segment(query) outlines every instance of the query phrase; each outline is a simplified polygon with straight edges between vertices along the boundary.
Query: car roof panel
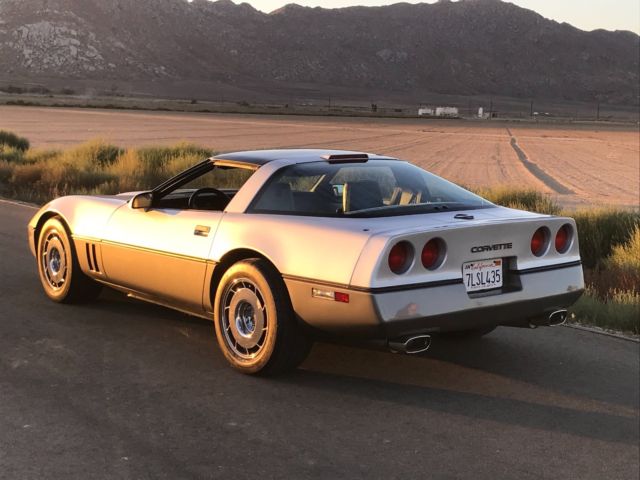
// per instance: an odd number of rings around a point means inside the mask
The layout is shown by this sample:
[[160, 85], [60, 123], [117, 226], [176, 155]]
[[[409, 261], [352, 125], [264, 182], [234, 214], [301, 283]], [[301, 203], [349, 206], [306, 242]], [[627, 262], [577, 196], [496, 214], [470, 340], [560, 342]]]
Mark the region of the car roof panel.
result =
[[323, 157], [330, 155], [336, 155], [365, 154], [369, 155], [369, 159], [393, 159], [395, 158], [375, 154], [357, 151], [322, 149], [277, 149], [273, 150], [265, 150], [245, 151], [221, 154], [214, 157], [214, 159], [219, 160], [235, 161], [241, 163], [250, 163], [261, 166], [273, 161], [280, 160], [293, 164], [298, 163], [306, 163], [326, 160]]

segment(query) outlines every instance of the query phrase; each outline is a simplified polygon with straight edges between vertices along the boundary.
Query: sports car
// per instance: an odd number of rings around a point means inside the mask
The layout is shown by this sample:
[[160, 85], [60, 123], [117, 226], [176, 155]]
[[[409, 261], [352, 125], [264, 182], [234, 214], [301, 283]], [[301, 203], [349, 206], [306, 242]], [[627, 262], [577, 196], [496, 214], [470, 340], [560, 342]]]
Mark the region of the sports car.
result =
[[132, 296], [214, 321], [216, 340], [230, 365], [245, 373], [274, 374], [295, 368], [304, 360], [315, 338], [326, 337], [383, 345], [396, 352], [416, 353], [428, 350], [432, 335], [484, 335], [498, 326], [529, 327], [556, 325], [566, 321], [566, 308], [578, 299], [584, 288], [575, 221], [570, 218], [544, 215], [498, 206], [410, 163], [385, 156], [350, 151], [294, 149], [231, 153], [210, 157], [150, 190], [116, 195], [68, 196], [55, 199], [40, 209], [28, 224], [28, 238], [46, 296], [57, 302], [82, 302], [96, 297], [104, 284]]

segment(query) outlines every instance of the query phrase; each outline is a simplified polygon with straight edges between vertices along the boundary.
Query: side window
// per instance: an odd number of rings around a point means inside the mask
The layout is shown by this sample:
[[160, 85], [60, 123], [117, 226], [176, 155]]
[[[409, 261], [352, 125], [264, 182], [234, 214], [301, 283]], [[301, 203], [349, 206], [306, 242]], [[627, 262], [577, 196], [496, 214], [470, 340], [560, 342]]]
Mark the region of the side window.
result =
[[208, 187], [215, 188], [219, 190], [238, 190], [248, 179], [254, 172], [254, 170], [243, 168], [220, 168], [218, 167], [191, 181], [182, 186], [181, 189], [196, 189]]
[[188, 209], [218, 211], [223, 211], [238, 190], [250, 177], [254, 173], [253, 169], [227, 167], [215, 167], [197, 177], [175, 187], [161, 198], [155, 204], [158, 208], [177, 209]]
[[338, 207], [339, 199], [327, 194], [323, 188], [326, 183], [327, 173], [323, 170], [324, 165], [320, 165], [320, 169], [313, 165], [296, 165], [285, 169], [276, 175], [263, 191], [259, 195], [252, 208], [256, 211], [265, 212], [275, 212], [286, 213], [290, 212], [314, 214], [325, 213], [335, 213]]

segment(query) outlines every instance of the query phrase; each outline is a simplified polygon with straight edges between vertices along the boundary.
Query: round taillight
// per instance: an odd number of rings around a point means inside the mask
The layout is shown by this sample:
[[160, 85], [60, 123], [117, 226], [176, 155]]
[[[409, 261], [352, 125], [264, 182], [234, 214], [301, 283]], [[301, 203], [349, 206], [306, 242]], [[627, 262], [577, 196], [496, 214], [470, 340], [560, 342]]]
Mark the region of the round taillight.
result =
[[532, 253], [536, 256], [541, 256], [545, 251], [547, 247], [548, 239], [548, 231], [545, 227], [541, 227], [536, 230], [532, 237], [531, 242], [531, 249]]
[[555, 238], [555, 247], [557, 252], [561, 253], [565, 253], [569, 248], [571, 242], [572, 232], [572, 227], [568, 224], [564, 224], [558, 231]]
[[443, 256], [445, 247], [442, 241], [438, 239], [430, 239], [425, 245], [422, 250], [421, 256], [421, 260], [424, 267], [431, 270], [436, 268], [440, 265], [442, 257]]
[[388, 260], [388, 264], [391, 271], [396, 274], [401, 274], [407, 271], [411, 263], [413, 254], [413, 249], [410, 243], [406, 241], [402, 241], [394, 245], [389, 254]]

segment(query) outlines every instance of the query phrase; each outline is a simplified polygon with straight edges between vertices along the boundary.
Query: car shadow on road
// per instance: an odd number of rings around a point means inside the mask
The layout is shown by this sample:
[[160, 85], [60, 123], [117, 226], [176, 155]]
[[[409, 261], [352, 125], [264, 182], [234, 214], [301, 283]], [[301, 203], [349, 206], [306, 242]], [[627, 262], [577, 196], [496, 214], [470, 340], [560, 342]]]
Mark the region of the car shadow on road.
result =
[[[471, 341], [437, 340], [432, 350], [421, 356], [409, 356], [328, 343], [318, 343], [301, 369], [287, 376], [266, 381], [352, 396], [358, 401], [382, 401], [481, 420], [485, 420], [627, 444], [638, 444], [638, 409], [633, 406], [633, 388], [621, 399], [613, 392], [602, 392], [602, 387], [592, 383], [593, 366], [589, 358], [582, 359], [559, 348], [547, 346], [543, 356], [536, 351], [535, 343], [539, 339], [516, 336], [508, 333]], [[126, 335], [137, 335], [139, 328], [152, 337], [156, 331], [166, 340], [167, 329], [172, 333], [187, 329], [189, 342], [213, 344], [214, 340], [209, 321], [129, 299], [117, 293], [106, 292], [97, 303], [81, 307], [100, 315], [93, 316], [95, 323], [103, 323], [106, 316], [111, 326], [116, 326]], [[563, 364], [571, 365], [571, 372], [557, 367]], [[565, 385], [570, 374], [572, 386]], [[246, 376], [246, 382], [256, 381]], [[530, 352], [523, 351], [525, 343]], [[607, 372], [596, 372], [597, 376]]]
[[[276, 381], [301, 387], [325, 391], [330, 390], [354, 397], [354, 402], [373, 401], [385, 402], [437, 412], [467, 417], [472, 421], [481, 420], [566, 434], [631, 445], [637, 445], [639, 437], [638, 418], [633, 412], [609, 413], [602, 409], [589, 411], [580, 405], [570, 405], [560, 406], [512, 396], [513, 391], [502, 389], [502, 392], [482, 394], [456, 388], [445, 380], [441, 382], [439, 387], [403, 383], [401, 374], [396, 381], [379, 379], [369, 373], [372, 365], [363, 368], [367, 371], [360, 376], [352, 374], [354, 369], [350, 368], [347, 374], [318, 371], [318, 364], [314, 362], [313, 369], [302, 369], [291, 376]], [[390, 356], [387, 369], [394, 370], [394, 359]], [[427, 361], [423, 368], [430, 368]], [[344, 360], [350, 360], [346, 354]]]

